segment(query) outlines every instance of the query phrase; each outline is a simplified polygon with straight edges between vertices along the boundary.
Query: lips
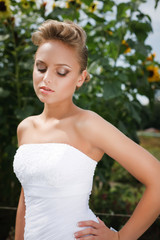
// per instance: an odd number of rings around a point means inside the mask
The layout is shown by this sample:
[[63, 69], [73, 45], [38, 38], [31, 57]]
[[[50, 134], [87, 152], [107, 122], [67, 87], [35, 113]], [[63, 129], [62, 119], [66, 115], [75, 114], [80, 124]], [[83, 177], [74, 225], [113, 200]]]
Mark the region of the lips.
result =
[[42, 89], [45, 91], [53, 92], [55, 91], [45, 86], [43, 86], [39, 88]]

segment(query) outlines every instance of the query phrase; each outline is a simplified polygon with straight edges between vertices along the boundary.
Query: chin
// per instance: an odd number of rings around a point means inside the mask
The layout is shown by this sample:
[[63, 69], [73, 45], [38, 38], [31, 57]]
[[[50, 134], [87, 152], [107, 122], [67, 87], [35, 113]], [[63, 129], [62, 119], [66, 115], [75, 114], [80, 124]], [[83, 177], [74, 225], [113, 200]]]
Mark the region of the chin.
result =
[[48, 99], [46, 99], [43, 97], [38, 97], [41, 102], [45, 104], [51, 105], [55, 103], [55, 102]]
[[43, 103], [47, 103], [49, 101], [42, 96], [38, 95], [37, 95], [38, 99]]
[[43, 98], [39, 98], [39, 99], [42, 103], [51, 104], [51, 102]]

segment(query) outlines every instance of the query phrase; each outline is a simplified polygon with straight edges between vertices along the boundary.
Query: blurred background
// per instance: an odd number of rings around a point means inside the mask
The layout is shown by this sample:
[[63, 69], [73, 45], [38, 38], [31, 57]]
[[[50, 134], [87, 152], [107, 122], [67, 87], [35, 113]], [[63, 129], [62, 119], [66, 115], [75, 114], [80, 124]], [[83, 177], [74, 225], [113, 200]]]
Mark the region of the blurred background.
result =
[[[60, 20], [69, 19], [77, 23], [84, 28], [88, 36], [87, 43], [89, 54], [88, 71], [91, 76], [91, 81], [83, 86], [74, 94], [73, 101], [80, 107], [94, 111], [113, 124], [134, 141], [140, 144], [160, 160], [160, 66], [159, 31], [160, 27], [159, 12], [159, 0], [118, 0], [106, 0], [102, 1], [84, 0], [39, 1], [29, 0], [0, 0], [0, 240], [14, 240], [14, 231], [16, 211], [21, 186], [13, 172], [13, 161], [17, 146], [16, 128], [19, 122], [28, 116], [38, 114], [43, 110], [43, 104], [37, 99], [32, 86], [32, 78], [33, 58], [36, 48], [31, 41], [31, 34], [45, 19], [55, 19]], [[142, 195], [145, 187], [128, 173], [112, 159], [105, 155], [98, 164], [94, 179], [94, 184], [90, 204], [93, 211], [109, 226], [119, 229], [125, 224]], [[158, 218], [145, 234], [139, 239], [143, 240], [160, 240], [160, 219]]]

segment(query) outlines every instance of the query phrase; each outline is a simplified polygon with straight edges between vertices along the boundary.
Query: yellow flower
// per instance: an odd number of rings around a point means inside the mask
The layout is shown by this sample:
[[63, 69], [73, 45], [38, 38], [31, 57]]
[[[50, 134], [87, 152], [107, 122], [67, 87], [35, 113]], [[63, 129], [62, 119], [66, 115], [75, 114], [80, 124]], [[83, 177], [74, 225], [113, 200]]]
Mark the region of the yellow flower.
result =
[[55, 1], [52, 6], [52, 10], [54, 10], [56, 6]]
[[131, 52], [131, 49], [128, 44], [125, 40], [122, 40], [122, 45], [125, 45], [126, 47], [126, 51], [125, 49], [124, 53], [128, 53]]
[[153, 61], [156, 55], [154, 52], [153, 54], [149, 55], [151, 56], [148, 56], [146, 60], [149, 61]]
[[10, 1], [8, 0], [0, 0], [0, 18], [6, 18], [10, 16], [11, 16], [10, 3]]
[[113, 34], [113, 32], [109, 30], [107, 30], [107, 32], [111, 37]]
[[93, 2], [93, 4], [92, 2], [89, 8], [89, 11], [93, 13], [97, 8], [98, 3], [97, 2]]
[[160, 81], [160, 77], [159, 68], [157, 66], [151, 65], [149, 66], [147, 66], [148, 76], [148, 81], [151, 82], [156, 82]]
[[26, 0], [21, 0], [22, 6], [23, 8], [28, 9], [30, 6], [29, 2]]
[[80, 0], [68, 0], [66, 3], [66, 8], [68, 8], [75, 7], [76, 9], [76, 10], [80, 9], [81, 5], [82, 4]]

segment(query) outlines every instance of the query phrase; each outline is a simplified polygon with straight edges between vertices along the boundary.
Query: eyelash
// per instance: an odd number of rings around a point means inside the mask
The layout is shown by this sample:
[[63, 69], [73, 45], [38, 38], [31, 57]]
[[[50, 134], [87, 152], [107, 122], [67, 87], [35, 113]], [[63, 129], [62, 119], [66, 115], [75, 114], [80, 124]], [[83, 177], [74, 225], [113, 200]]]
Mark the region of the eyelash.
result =
[[46, 70], [47, 69], [38, 69], [38, 71], [44, 73]]
[[68, 72], [64, 74], [58, 73], [57, 72], [58, 75], [64, 77], [62, 76], [66, 76]]
[[[65, 74], [62, 74], [57, 72], [58, 75], [62, 77], [66, 76], [68, 73], [67, 71]], [[38, 69], [39, 72], [44, 73], [46, 70], [47, 69]]]

